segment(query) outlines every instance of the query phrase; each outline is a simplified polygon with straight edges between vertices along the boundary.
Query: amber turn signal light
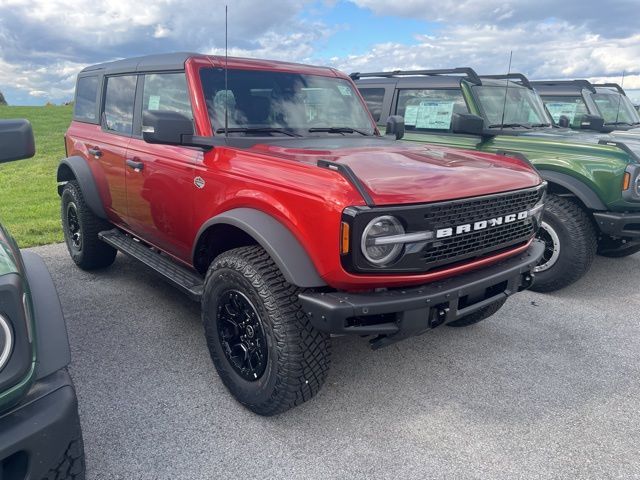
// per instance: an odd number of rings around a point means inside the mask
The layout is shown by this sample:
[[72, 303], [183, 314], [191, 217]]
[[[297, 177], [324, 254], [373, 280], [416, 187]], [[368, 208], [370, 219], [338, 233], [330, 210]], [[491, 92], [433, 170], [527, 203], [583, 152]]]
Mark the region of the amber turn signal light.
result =
[[350, 244], [349, 246], [350, 229], [349, 224], [345, 222], [341, 222], [341, 254], [344, 255], [349, 253]]
[[623, 183], [623, 190], [627, 190], [629, 188], [630, 184], [631, 176], [629, 172], [625, 172], [624, 174]]

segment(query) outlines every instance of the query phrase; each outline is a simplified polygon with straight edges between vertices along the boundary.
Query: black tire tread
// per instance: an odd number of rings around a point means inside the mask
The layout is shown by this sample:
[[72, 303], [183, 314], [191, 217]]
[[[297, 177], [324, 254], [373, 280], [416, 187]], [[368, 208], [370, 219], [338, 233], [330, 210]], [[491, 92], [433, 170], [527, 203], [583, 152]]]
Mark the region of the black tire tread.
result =
[[41, 480], [85, 480], [85, 473], [86, 467], [85, 463], [83, 439], [79, 429], [78, 430], [78, 437], [70, 442], [64, 454], [60, 459], [57, 465], [49, 470], [48, 474]]
[[[298, 295], [302, 290], [286, 281], [279, 269], [265, 250], [258, 246], [248, 246], [227, 251], [216, 258], [208, 270], [205, 280], [205, 295], [203, 299], [203, 312], [205, 329], [215, 328], [215, 319], [207, 319], [207, 285], [219, 269], [232, 269], [242, 274], [248, 279], [259, 294], [271, 319], [281, 319], [272, 325], [279, 362], [277, 386], [269, 400], [260, 404], [250, 404], [240, 401], [247, 407], [258, 414], [268, 416], [284, 412], [311, 399], [320, 389], [325, 381], [331, 364], [331, 344], [329, 335], [317, 330], [311, 325], [298, 300]], [[211, 350], [213, 361], [224, 383], [233, 392], [233, 382], [220, 360]], [[211, 333], [206, 332], [209, 339]]]

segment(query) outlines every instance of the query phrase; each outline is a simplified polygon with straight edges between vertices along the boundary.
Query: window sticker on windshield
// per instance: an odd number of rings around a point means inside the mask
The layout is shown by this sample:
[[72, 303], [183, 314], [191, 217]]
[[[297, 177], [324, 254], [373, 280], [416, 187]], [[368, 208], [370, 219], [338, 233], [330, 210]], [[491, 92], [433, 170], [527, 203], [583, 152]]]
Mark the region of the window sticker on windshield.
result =
[[148, 106], [148, 110], [159, 110], [160, 108], [160, 96], [156, 95], [150, 95], [149, 100]]
[[345, 96], [350, 96], [352, 95], [352, 91], [350, 87], [343, 85], [337, 85], [337, 87], [342, 95]]
[[564, 115], [569, 118], [569, 122], [573, 123], [576, 113], [577, 107], [577, 103], [569, 102], [548, 102], [546, 106], [553, 119], [555, 123], [559, 122], [560, 117]]
[[416, 128], [448, 130], [450, 128], [452, 115], [455, 102], [451, 101], [422, 101], [418, 109], [415, 124]]

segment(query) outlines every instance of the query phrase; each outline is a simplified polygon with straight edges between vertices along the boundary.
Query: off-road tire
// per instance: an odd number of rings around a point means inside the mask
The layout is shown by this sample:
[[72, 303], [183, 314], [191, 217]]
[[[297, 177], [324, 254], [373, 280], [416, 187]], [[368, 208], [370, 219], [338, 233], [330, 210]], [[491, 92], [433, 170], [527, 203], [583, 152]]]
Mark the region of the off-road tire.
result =
[[[66, 244], [71, 257], [78, 267], [84, 270], [92, 270], [107, 267], [113, 263], [117, 254], [117, 250], [102, 241], [98, 237], [99, 232], [112, 228], [110, 223], [96, 216], [91, 210], [86, 203], [79, 185], [76, 181], [70, 181], [63, 188], [61, 202], [61, 220]], [[70, 213], [70, 204], [75, 208], [77, 219], [81, 233], [79, 245], [74, 241], [69, 223]]]
[[54, 467], [50, 469], [46, 476], [40, 480], [85, 480], [85, 462], [83, 441], [80, 429], [78, 429], [78, 437], [69, 444], [63, 456], [59, 459], [59, 463]]
[[507, 299], [505, 298], [483, 308], [471, 314], [454, 321], [448, 323], [447, 326], [454, 327], [466, 327], [477, 323], [488, 318], [493, 315], [502, 308], [505, 303]]
[[[325, 380], [330, 366], [331, 348], [329, 335], [315, 329], [303, 311], [297, 295], [302, 291], [287, 282], [276, 265], [263, 248], [256, 246], [250, 246], [230, 250], [217, 257], [208, 270], [205, 281], [202, 304], [202, 313], [206, 339], [212, 360], [224, 384], [237, 400], [249, 409], [260, 415], [269, 416], [281, 413], [310, 399], [319, 391]], [[250, 301], [256, 312], [266, 339], [267, 351], [266, 369], [258, 379], [249, 381], [242, 377], [234, 368], [225, 354], [218, 329], [218, 305], [229, 291], [239, 291]]]
[[536, 272], [534, 283], [530, 289], [537, 292], [552, 292], [563, 288], [577, 281], [590, 269], [596, 253], [597, 245], [596, 229], [591, 219], [581, 206], [570, 198], [548, 195], [542, 220], [554, 231], [558, 238], [560, 246], [559, 255], [555, 262], [548, 270]]
[[623, 258], [634, 254], [640, 252], [640, 243], [634, 245], [626, 248], [622, 248], [626, 245], [621, 239], [613, 239], [605, 235], [598, 243], [598, 247], [597, 254], [609, 258]]

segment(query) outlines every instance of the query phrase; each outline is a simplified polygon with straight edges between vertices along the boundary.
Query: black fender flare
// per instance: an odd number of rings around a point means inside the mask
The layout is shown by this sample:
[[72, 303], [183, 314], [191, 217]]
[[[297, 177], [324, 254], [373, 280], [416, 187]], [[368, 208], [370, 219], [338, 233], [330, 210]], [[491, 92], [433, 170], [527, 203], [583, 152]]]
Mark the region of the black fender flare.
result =
[[61, 195], [63, 186], [62, 184], [71, 180], [66, 170], [69, 169], [79, 184], [85, 201], [94, 214], [100, 218], [107, 219], [106, 213], [101, 200], [96, 183], [90, 168], [85, 159], [79, 156], [73, 156], [63, 159], [60, 163], [57, 170], [58, 194]]
[[35, 323], [36, 353], [36, 379], [44, 378], [67, 366], [70, 362], [71, 358], [66, 326], [58, 295], [49, 271], [40, 256], [32, 252], [23, 251], [22, 254], [26, 278], [30, 288]]
[[236, 208], [218, 215], [210, 219], [202, 225], [197, 235], [191, 258], [195, 258], [195, 249], [203, 233], [211, 226], [219, 224], [226, 224], [238, 228], [246, 233], [265, 249], [279, 268], [287, 281], [292, 284], [302, 288], [324, 287], [327, 283], [322, 279], [306, 251], [291, 231], [280, 222], [271, 216], [259, 210], [248, 208]]
[[574, 195], [590, 210], [599, 210], [604, 211], [609, 210], [595, 192], [581, 181], [569, 175], [554, 171], [548, 170], [538, 170], [543, 179], [550, 183], [554, 183], [568, 190]]

